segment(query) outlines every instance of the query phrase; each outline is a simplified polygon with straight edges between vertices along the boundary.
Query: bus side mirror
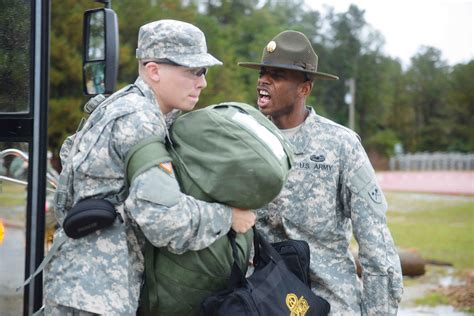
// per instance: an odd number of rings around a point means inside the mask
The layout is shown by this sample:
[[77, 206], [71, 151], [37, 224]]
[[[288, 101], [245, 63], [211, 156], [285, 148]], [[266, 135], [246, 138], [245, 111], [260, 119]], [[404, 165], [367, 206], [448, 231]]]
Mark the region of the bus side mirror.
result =
[[84, 23], [83, 32], [84, 36], [83, 43], [84, 50], [83, 55], [83, 86], [85, 95], [110, 94], [114, 92], [117, 79], [118, 65], [118, 26], [117, 17], [115, 13], [112, 9], [104, 8], [88, 10], [84, 13]]

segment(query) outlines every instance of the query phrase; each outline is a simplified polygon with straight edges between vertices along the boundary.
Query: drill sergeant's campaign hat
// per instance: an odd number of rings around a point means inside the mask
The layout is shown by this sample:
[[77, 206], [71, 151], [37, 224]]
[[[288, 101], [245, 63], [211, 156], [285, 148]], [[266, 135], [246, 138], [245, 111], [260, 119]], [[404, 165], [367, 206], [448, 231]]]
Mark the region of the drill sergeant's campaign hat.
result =
[[142, 26], [139, 31], [138, 42], [138, 47], [136, 50], [136, 59], [166, 59], [179, 65], [192, 68], [197, 67], [208, 67], [216, 65], [221, 65], [223, 63], [208, 53], [205, 36], [203, 32], [195, 26], [185, 22], [174, 20], [159, 20]]
[[315, 79], [338, 80], [340, 77], [330, 74], [317, 71], [318, 61], [318, 57], [308, 39], [303, 33], [291, 30], [287, 30], [280, 33], [271, 40], [266, 46], [263, 51], [261, 63], [247, 62], [241, 62], [237, 65], [244, 67], [258, 70], [262, 67], [272, 67], [292, 70], [306, 73], [310, 78]]

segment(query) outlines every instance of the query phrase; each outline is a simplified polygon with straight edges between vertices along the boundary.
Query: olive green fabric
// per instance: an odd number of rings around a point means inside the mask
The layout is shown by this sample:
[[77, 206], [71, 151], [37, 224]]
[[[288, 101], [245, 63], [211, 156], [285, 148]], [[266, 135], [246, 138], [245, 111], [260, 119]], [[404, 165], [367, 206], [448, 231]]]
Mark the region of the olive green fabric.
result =
[[[172, 161], [176, 176], [183, 192], [201, 200], [224, 203], [230, 206], [244, 208], [258, 208], [273, 200], [279, 193], [283, 186], [292, 163], [292, 153], [285, 137], [281, 135], [277, 127], [252, 106], [241, 103], [229, 102], [211, 106], [182, 115], [175, 121], [170, 130], [170, 140], [167, 146], [168, 152], [164, 151], [162, 144], [151, 139], [136, 146], [130, 153], [126, 163], [128, 173], [126, 177], [130, 180], [157, 162]], [[207, 248], [199, 251], [189, 251], [180, 255], [173, 254], [164, 248], [155, 248], [147, 241], [145, 255], [145, 283], [142, 293], [139, 315], [193, 315], [198, 314], [201, 301], [206, 297], [227, 287], [233, 261], [231, 246], [227, 237], [222, 237]], [[236, 239], [239, 251], [239, 264], [242, 270], [246, 271], [254, 234], [250, 231], [244, 235], [238, 234]]]
[[166, 162], [173, 161], [167, 150], [164, 143], [163, 144], [159, 138], [152, 137], [141, 142], [132, 147], [127, 155], [125, 164], [127, 173], [127, 180], [130, 185], [133, 179], [141, 173], [153, 166], [158, 165], [161, 163]]
[[291, 30], [281, 32], [277, 35], [264, 47], [262, 55], [261, 62], [239, 62], [238, 66], [259, 70], [263, 67], [272, 67], [286, 69], [306, 73], [311, 79], [339, 80], [339, 76], [317, 71], [318, 67], [318, 57], [309, 40], [303, 33]]
[[228, 102], [210, 106], [185, 114], [178, 118], [172, 126], [170, 134], [172, 142], [172, 147], [170, 151], [174, 161], [174, 167], [179, 179], [182, 191], [201, 200], [218, 202], [236, 207], [254, 209], [261, 207], [274, 199], [280, 192], [286, 180], [292, 161], [292, 152], [286, 139], [280, 132], [277, 127], [256, 109], [248, 104], [233, 102]]
[[166, 147], [159, 141], [152, 138], [144, 141], [132, 148], [126, 160], [127, 178], [130, 181], [140, 173], [161, 162], [172, 161], [182, 192], [204, 201], [218, 202], [235, 207], [254, 209], [261, 207], [274, 199], [283, 187], [293, 160], [291, 146], [275, 125], [257, 110], [248, 104], [233, 102], [228, 102], [210, 106], [185, 114], [178, 118], [172, 126], [170, 132], [171, 141]]
[[[227, 288], [233, 263], [232, 250], [228, 238], [224, 236], [215, 242], [209, 247], [200, 251], [191, 251], [178, 255], [172, 253], [163, 248], [155, 248], [147, 241], [145, 253], [145, 285], [142, 291], [142, 299], [139, 315], [198, 315], [201, 302], [206, 297]], [[239, 265], [244, 273], [247, 269], [250, 246], [253, 240], [253, 233], [251, 231], [245, 234], [237, 234], [236, 242], [238, 247]]]

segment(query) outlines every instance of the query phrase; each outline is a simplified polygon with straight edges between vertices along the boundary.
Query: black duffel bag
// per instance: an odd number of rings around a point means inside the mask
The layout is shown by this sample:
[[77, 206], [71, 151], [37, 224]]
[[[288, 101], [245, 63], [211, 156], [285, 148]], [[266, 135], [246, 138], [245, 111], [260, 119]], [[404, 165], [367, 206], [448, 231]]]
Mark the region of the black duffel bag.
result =
[[[285, 258], [280, 255], [271, 244], [260, 235], [258, 231], [254, 230], [255, 255], [254, 259], [255, 269], [252, 275], [246, 278], [235, 261], [233, 265], [229, 289], [208, 297], [201, 303], [201, 316], [211, 316], [258, 315], [262, 316], [297, 315], [316, 315], [321, 316], [328, 315], [331, 307], [326, 300], [314, 294], [309, 286], [301, 280], [307, 281], [309, 278], [306, 261], [309, 265], [309, 248], [300, 247], [304, 241], [288, 240], [277, 244], [278, 249], [286, 249]], [[303, 248], [303, 253], [298, 254], [305, 260], [292, 260], [291, 271], [285, 262], [287, 258], [295, 259], [295, 253], [290, 254], [291, 249], [299, 251]], [[231, 231], [228, 235], [233, 249], [233, 253], [236, 254], [235, 235]]]

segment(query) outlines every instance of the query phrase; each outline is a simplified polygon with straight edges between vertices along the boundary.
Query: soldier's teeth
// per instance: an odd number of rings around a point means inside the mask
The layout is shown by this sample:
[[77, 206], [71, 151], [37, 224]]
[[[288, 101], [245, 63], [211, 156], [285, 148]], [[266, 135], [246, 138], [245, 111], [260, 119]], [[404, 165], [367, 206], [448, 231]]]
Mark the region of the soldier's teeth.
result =
[[261, 90], [260, 89], [260, 94], [264, 96], [269, 96], [269, 93], [267, 91]]

